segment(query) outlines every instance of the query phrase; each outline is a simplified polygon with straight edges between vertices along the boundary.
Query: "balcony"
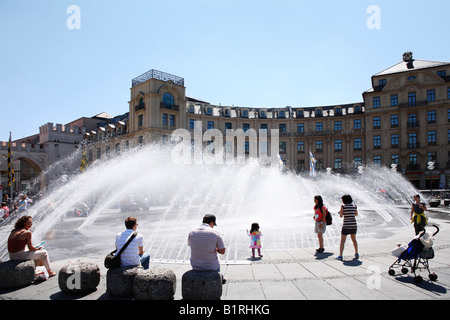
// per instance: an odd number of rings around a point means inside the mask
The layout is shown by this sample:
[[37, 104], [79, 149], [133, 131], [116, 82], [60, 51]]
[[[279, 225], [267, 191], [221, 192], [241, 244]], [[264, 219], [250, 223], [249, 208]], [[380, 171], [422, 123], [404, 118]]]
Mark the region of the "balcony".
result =
[[179, 106], [177, 105], [169, 105], [162, 102], [160, 102], [160, 108], [166, 109], [170, 110], [179, 111]]
[[408, 142], [407, 147], [408, 149], [419, 148], [420, 148], [420, 143], [418, 142]]

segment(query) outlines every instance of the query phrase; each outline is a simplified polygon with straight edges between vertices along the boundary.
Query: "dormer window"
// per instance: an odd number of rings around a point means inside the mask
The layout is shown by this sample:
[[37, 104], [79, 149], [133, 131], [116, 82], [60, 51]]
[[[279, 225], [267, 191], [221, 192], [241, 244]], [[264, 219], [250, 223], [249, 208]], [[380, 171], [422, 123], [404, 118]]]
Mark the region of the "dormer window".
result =
[[248, 118], [248, 110], [242, 110], [242, 117]]
[[208, 115], [212, 115], [213, 111], [212, 113], [212, 108], [210, 107], [209, 106], [206, 110], [206, 114]]
[[285, 118], [285, 111], [279, 111], [279, 117], [281, 118]]

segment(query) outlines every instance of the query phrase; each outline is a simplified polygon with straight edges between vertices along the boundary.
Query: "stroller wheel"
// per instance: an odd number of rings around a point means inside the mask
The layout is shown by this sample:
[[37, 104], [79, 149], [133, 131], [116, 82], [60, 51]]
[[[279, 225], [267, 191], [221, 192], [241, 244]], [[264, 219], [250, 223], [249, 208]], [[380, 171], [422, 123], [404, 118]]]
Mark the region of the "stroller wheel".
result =
[[401, 271], [403, 274], [407, 274], [408, 273], [408, 269], [405, 267], [401, 269]]
[[414, 280], [416, 283], [421, 283], [423, 280], [423, 278], [419, 275], [420, 276], [416, 276], [415, 275]]
[[438, 277], [434, 272], [433, 274], [429, 274], [429, 279], [432, 281], [436, 281]]
[[392, 276], [395, 274], [395, 270], [393, 269], [389, 269], [388, 274]]

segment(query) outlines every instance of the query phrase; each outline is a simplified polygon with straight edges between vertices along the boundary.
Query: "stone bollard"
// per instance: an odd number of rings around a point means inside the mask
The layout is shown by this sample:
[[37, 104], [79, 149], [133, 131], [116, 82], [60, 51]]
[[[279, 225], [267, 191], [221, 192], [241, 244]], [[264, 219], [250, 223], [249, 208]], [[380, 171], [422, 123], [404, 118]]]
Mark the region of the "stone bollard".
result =
[[68, 264], [61, 268], [58, 274], [58, 281], [59, 287], [63, 292], [71, 294], [80, 294], [95, 291], [97, 287], [100, 282], [100, 270], [97, 264], [87, 262], [74, 262]]
[[125, 266], [115, 269], [110, 269], [107, 271], [106, 282], [106, 287], [108, 294], [113, 296], [128, 297], [132, 297], [134, 294], [133, 288], [134, 284], [134, 280], [137, 274], [143, 271], [144, 269], [140, 267]]
[[176, 289], [176, 277], [175, 273], [171, 270], [163, 268], [152, 268], [154, 269], [144, 270], [137, 274], [134, 280], [134, 295], [137, 300], [173, 300]]
[[30, 284], [34, 281], [35, 275], [35, 266], [33, 260], [11, 260], [0, 263], [0, 289], [8, 289], [22, 287], [26, 285]]
[[222, 294], [222, 281], [221, 277], [219, 273], [215, 271], [201, 271], [191, 270], [184, 273], [182, 277], [182, 295], [183, 299], [188, 300], [219, 300]]

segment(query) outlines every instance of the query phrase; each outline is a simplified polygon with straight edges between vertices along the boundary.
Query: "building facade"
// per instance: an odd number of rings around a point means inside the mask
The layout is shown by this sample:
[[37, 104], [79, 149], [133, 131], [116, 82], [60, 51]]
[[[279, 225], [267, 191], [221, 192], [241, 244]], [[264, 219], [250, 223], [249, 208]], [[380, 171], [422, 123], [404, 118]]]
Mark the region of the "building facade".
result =
[[[180, 128], [193, 131], [200, 121], [203, 132], [208, 129], [218, 129], [225, 138], [227, 130], [241, 129], [245, 132], [252, 128], [259, 134], [268, 134], [268, 142], [257, 146], [270, 152], [270, 133], [272, 129], [279, 129], [279, 153], [287, 168], [298, 172], [309, 171], [309, 152], [316, 158], [316, 171], [331, 168], [333, 172], [341, 173], [354, 172], [359, 165], [371, 164], [394, 167], [419, 188], [450, 187], [450, 63], [419, 60], [414, 60], [411, 53], [405, 53], [401, 62], [372, 76], [372, 87], [362, 94], [363, 101], [342, 105], [308, 107], [254, 108], [216, 105], [187, 96], [183, 78], [155, 70], [151, 70], [132, 80], [128, 118], [124, 118], [120, 127], [108, 125], [89, 132], [85, 135], [90, 162], [105, 156], [111, 156], [131, 147], [156, 141], [166, 143], [174, 130]], [[243, 143], [245, 152], [249, 153], [249, 141]]]

